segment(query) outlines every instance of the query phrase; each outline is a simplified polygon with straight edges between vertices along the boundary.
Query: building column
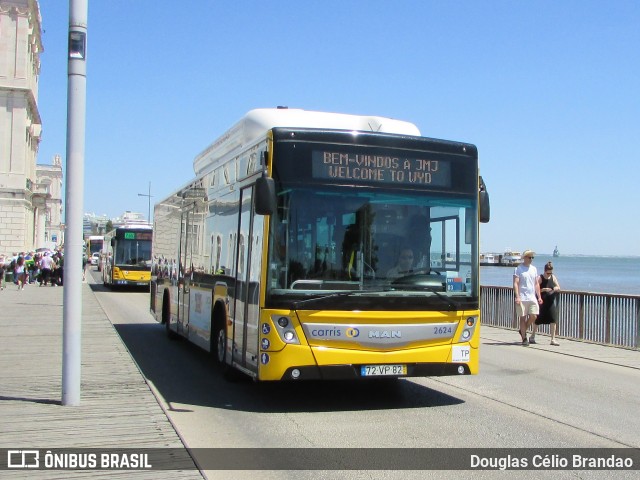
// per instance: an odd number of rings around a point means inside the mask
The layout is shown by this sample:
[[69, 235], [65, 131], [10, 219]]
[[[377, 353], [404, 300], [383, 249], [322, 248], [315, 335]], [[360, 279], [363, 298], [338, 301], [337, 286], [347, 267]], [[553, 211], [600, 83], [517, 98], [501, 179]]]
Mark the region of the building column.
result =
[[40, 206], [37, 210], [37, 226], [35, 248], [39, 248], [45, 246], [46, 217], [46, 209], [40, 208]]

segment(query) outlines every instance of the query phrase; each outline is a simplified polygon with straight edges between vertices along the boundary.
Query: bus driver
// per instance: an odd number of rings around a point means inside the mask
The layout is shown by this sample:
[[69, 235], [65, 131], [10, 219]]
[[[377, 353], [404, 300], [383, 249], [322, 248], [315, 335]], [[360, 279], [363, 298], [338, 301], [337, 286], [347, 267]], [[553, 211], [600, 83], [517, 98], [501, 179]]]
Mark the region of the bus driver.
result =
[[406, 247], [402, 248], [399, 256], [396, 265], [387, 271], [386, 278], [392, 279], [407, 275], [413, 272], [413, 268], [414, 254], [411, 248]]

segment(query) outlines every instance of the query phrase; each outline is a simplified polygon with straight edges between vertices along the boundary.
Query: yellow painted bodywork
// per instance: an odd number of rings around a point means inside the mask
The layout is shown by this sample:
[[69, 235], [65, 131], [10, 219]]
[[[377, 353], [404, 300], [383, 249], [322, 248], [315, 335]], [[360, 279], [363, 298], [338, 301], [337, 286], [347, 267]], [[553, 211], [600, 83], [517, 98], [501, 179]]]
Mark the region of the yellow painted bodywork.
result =
[[151, 276], [150, 270], [143, 271], [139, 270], [131, 270], [131, 271], [117, 267], [114, 267], [112, 271], [112, 277], [114, 281], [119, 280], [124, 280], [134, 282], [150, 282]]
[[[268, 363], [260, 362], [258, 379], [263, 380], [280, 380], [288, 368], [310, 366], [407, 364], [452, 363], [452, 346], [469, 346], [471, 350], [470, 359], [466, 364], [472, 374], [477, 374], [479, 369], [479, 311], [435, 312], [400, 312], [378, 311], [364, 312], [342, 311], [300, 311], [296, 312], [287, 310], [263, 310], [261, 317], [261, 325], [267, 324], [271, 327], [269, 333], [260, 335], [269, 341], [269, 348], [262, 353], [268, 353]], [[400, 347], [365, 347], [354, 342], [350, 343], [345, 341], [307, 339], [302, 328], [302, 323], [326, 324], [330, 326], [339, 324], [344, 326], [406, 324], [450, 323], [455, 326], [455, 332], [451, 338], [441, 339], [418, 340]], [[283, 315], [290, 319], [300, 344], [287, 344], [280, 338], [273, 320]], [[476, 323], [471, 337], [465, 342], [457, 342], [466, 325], [466, 319], [471, 316], [476, 317]]]

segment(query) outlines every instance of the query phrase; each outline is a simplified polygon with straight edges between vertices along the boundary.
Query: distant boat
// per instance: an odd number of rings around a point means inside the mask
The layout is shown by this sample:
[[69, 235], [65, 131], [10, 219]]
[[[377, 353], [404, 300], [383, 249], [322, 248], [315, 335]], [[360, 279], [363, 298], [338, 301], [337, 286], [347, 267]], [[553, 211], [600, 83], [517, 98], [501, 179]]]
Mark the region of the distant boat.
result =
[[521, 252], [511, 250], [511, 249], [507, 248], [502, 256], [501, 263], [507, 266], [516, 266], [522, 263], [522, 256]]
[[481, 253], [480, 256], [480, 265], [485, 266], [500, 266], [500, 260], [501, 256], [499, 254], [489, 253]]
[[506, 248], [503, 254], [493, 253], [480, 253], [480, 266], [515, 266], [519, 265], [522, 261], [522, 257], [520, 252], [514, 251], [509, 248]]
[[553, 253], [553, 257], [559, 257], [560, 255], [557, 245], [554, 249]]

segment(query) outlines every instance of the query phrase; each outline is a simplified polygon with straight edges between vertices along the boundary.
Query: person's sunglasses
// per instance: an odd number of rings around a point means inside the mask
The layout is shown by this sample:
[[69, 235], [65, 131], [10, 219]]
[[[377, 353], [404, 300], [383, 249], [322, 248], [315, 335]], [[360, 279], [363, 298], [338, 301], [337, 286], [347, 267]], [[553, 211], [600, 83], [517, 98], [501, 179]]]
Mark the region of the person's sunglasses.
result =
[[531, 256], [527, 256], [524, 258], [532, 259], [532, 260], [536, 257]]

